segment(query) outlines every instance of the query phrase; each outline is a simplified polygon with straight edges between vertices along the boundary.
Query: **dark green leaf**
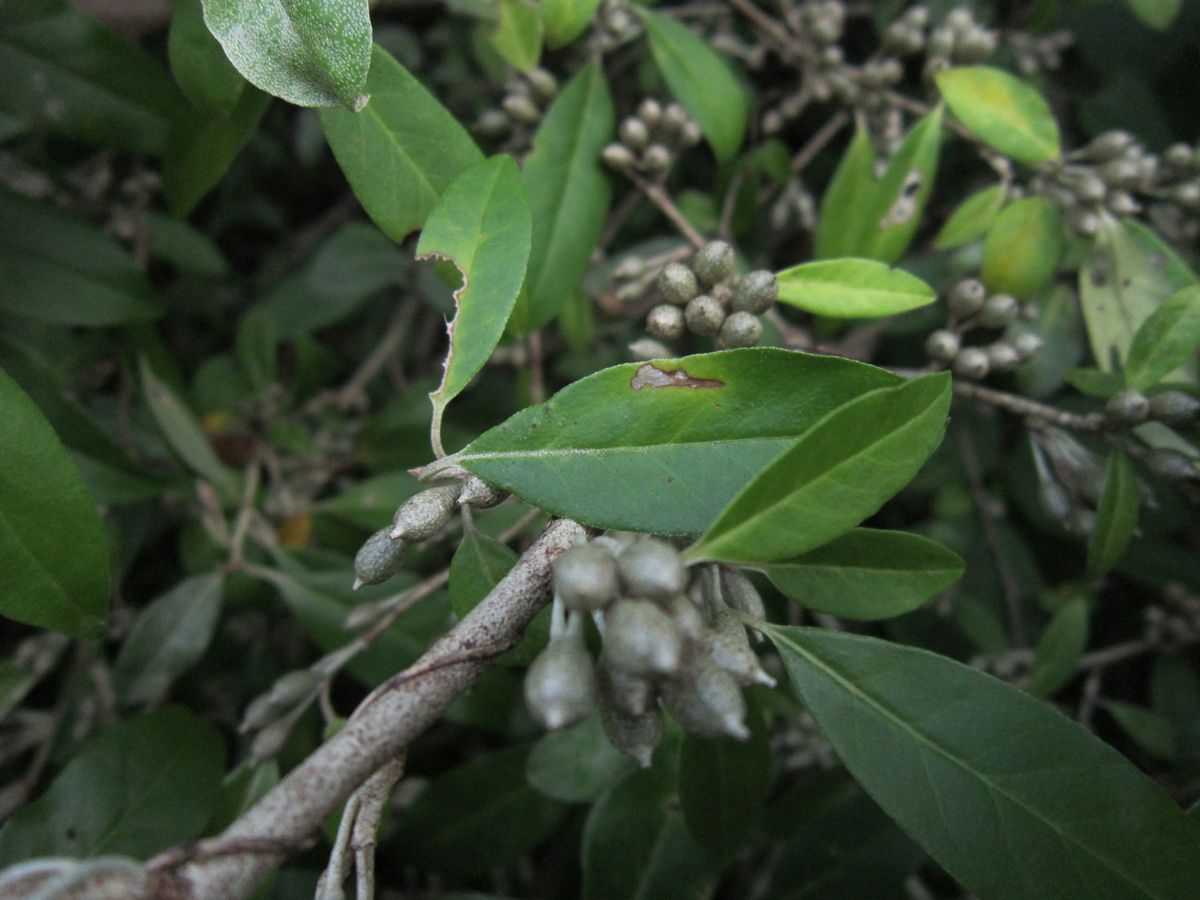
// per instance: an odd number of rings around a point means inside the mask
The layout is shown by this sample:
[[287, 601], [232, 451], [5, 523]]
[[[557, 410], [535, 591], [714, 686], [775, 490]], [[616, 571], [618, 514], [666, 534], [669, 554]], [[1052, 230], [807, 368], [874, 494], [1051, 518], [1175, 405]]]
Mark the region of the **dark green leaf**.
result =
[[1088, 578], [1099, 578], [1116, 566], [1132, 538], [1137, 525], [1139, 506], [1139, 488], [1128, 459], [1121, 451], [1115, 450], [1109, 459], [1104, 490], [1098, 508], [1094, 530], [1089, 538], [1087, 552]]
[[1064, 234], [1060, 216], [1056, 208], [1045, 198], [1035, 196], [1012, 202], [1000, 213], [988, 232], [983, 251], [981, 277], [991, 291], [1007, 293], [1022, 299], [1029, 297], [1046, 285], [1053, 275], [1062, 249]]
[[375, 531], [385, 526], [391, 519], [398, 506], [423, 487], [415, 477], [402, 470], [366, 479], [356, 484], [350, 489], [317, 504], [315, 511], [333, 516], [358, 526], [367, 531]]
[[856, 635], [810, 629], [771, 626], [767, 632], [779, 649], [801, 699], [850, 771], [879, 804], [967, 889], [991, 900], [1019, 900], [1052, 895], [1061, 900], [1140, 897], [1170, 900], [1190, 898], [1200, 875], [1200, 830], [1162, 790], [1110, 747], [1039, 700], [971, 668], [929, 652]]
[[969, 130], [994, 149], [1019, 161], [1034, 164], [1057, 158], [1060, 152], [1058, 126], [1048, 105], [1038, 92], [1006, 72], [990, 67], [976, 66], [950, 69], [937, 74], [934, 79], [948, 106]]
[[221, 250], [207, 235], [182, 220], [164, 214], [150, 213], [146, 219], [149, 254], [155, 258], [163, 261], [185, 274], [209, 278], [218, 278], [229, 274], [229, 264]]
[[859, 528], [815, 550], [793, 559], [765, 566], [763, 570], [781, 592], [805, 607], [849, 619], [876, 619], [889, 618], [909, 612], [961, 577], [965, 565], [957, 555], [934, 541], [913, 534]]
[[343, 109], [325, 109], [320, 112], [321, 123], [334, 154], [363, 208], [388, 236], [398, 242], [421, 226], [443, 192], [462, 171], [483, 159], [481, 152], [453, 115], [386, 51], [377, 46], [371, 56], [371, 68], [366, 88], [372, 100], [359, 114]]
[[0, 559], [4, 560], [4, 589], [0, 593], [0, 614], [18, 621], [75, 636], [96, 636], [103, 632], [109, 596], [109, 550], [93, 499], [51, 426], [13, 379], [0, 369], [0, 493]]
[[552, 49], [558, 49], [579, 37], [587, 28], [600, 5], [601, 0], [543, 0], [542, 13], [546, 43]]
[[822, 199], [815, 243], [814, 256], [819, 259], [850, 257], [861, 253], [860, 233], [863, 211], [871, 201], [876, 185], [874, 177], [875, 157], [869, 133], [861, 122], [856, 128], [854, 137], [842, 158]]
[[118, 725], [89, 742], [53, 781], [46, 793], [11, 817], [0, 832], [0, 867], [44, 856], [84, 857], [122, 855], [145, 859], [161, 849], [199, 836], [213, 808], [224, 768], [224, 749], [217, 730], [180, 707], [167, 707]]
[[700, 540], [685, 553], [689, 559], [758, 562], [783, 560], [813, 549], [839, 536], [877, 511], [885, 501], [907, 484], [942, 440], [950, 399], [950, 376], [939, 373], [868, 393], [842, 406], [806, 431], [797, 442], [764, 470], [733, 499]]
[[183, 93], [194, 106], [208, 114], [229, 116], [237, 105], [246, 82], [228, 60], [220, 45], [208, 30], [204, 23], [201, 0], [174, 0], [167, 46], [168, 58], [172, 74]]
[[537, 66], [541, 53], [543, 32], [542, 15], [539, 6], [530, 0], [497, 0], [497, 24], [491, 36], [491, 43], [504, 59], [520, 72], [528, 72]]
[[487, 595], [512, 567], [518, 559], [517, 554], [504, 544], [482, 533], [476, 528], [466, 532], [451, 561], [449, 589], [451, 607], [456, 615], [462, 619]]
[[1129, 389], [1140, 390], [1153, 386], [1164, 379], [1173, 371], [1194, 357], [1200, 344], [1200, 286], [1193, 284], [1177, 291], [1166, 299], [1145, 320], [1134, 335], [1125, 367], [1126, 382]]
[[1150, 710], [1131, 704], [1106, 699], [1103, 703], [1104, 709], [1111, 714], [1120, 727], [1136, 744], [1152, 756], [1167, 761], [1175, 761], [1179, 752], [1179, 736], [1172, 722], [1165, 717]]
[[814, 314], [837, 318], [864, 318], [889, 316], [927, 305], [936, 299], [936, 292], [922, 280], [906, 272], [869, 259], [843, 258], [805, 263], [777, 273], [778, 297], [780, 301]]
[[1162, 31], [1166, 30], [1175, 19], [1182, 5], [1182, 0], [1128, 0], [1128, 4], [1136, 16], [1147, 25], [1155, 30]]
[[935, 248], [939, 250], [947, 250], [956, 248], [984, 236], [988, 231], [999, 214], [1005, 202], [1005, 185], [998, 184], [973, 193], [958, 205], [938, 233], [934, 241]]
[[526, 777], [530, 785], [548, 797], [570, 803], [591, 803], [631, 773], [637, 766], [631, 758], [616, 750], [606, 736], [597, 713], [570, 727], [545, 735], [534, 746], [526, 764]]
[[871, 389], [898, 384], [900, 379], [882, 370], [845, 360], [772, 349], [749, 349], [694, 356], [680, 360], [615, 366], [577, 381], [540, 406], [526, 409], [477, 439], [453, 458], [471, 472], [543, 509], [600, 527], [671, 533], [697, 533], [704, 530], [726, 503], [763, 467], [794, 443], [796, 437], [829, 413]]
[[1026, 689], [1034, 696], [1044, 698], [1051, 697], [1074, 677], [1078, 669], [1078, 663], [1087, 646], [1089, 628], [1090, 608], [1086, 599], [1078, 598], [1068, 603], [1057, 612], [1044, 631], [1038, 644], [1034, 666]]

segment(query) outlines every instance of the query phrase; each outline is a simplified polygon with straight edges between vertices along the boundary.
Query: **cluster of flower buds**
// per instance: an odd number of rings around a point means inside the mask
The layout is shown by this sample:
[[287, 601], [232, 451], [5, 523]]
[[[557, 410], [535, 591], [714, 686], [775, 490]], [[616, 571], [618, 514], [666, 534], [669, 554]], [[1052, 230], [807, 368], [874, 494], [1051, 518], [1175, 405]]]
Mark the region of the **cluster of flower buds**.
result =
[[851, 80], [844, 72], [846, 68], [844, 52], [839, 43], [843, 36], [846, 17], [845, 5], [839, 0], [807, 0], [801, 3], [781, 2], [783, 19], [793, 36], [792, 51], [787, 61], [798, 66], [803, 74], [800, 83], [774, 107], [764, 113], [762, 124], [765, 134], [776, 133], [802, 113], [810, 97], [823, 101], [836, 96], [846, 102], [843, 94]]
[[1200, 641], [1200, 597], [1190, 592], [1182, 584], [1170, 583], [1164, 587], [1163, 596], [1165, 603], [1152, 605], [1146, 608], [1144, 615], [1145, 639], [1154, 646], [1166, 649], [1177, 649]]
[[977, 22], [969, 9], [960, 5], [949, 12], [940, 25], [931, 30], [925, 43], [926, 57], [924, 72], [925, 78], [930, 78], [937, 73], [953, 66], [983, 63], [994, 54], [998, 47], [998, 34]]
[[647, 319], [647, 329], [652, 336], [661, 340], [680, 339], [686, 330], [698, 335], [715, 337], [720, 346], [731, 348], [755, 346], [762, 337], [762, 327], [758, 317], [772, 307], [777, 295], [776, 275], [766, 270], [757, 270], [735, 278], [735, 261], [733, 248], [724, 241], [711, 241], [695, 253], [690, 264], [670, 263], [659, 274], [658, 285], [665, 302], [651, 310]]
[[636, 171], [656, 180], [664, 179], [680, 153], [698, 143], [702, 136], [699, 127], [688, 115], [682, 106], [673, 102], [664, 106], [652, 98], [647, 98], [640, 103], [634, 115], [625, 118], [620, 124], [618, 131], [619, 140], [609, 144], [603, 150], [603, 159], [609, 167], [622, 172]]
[[400, 571], [408, 545], [429, 539], [439, 533], [450, 520], [458, 507], [486, 509], [501, 503], [508, 495], [474, 476], [468, 476], [464, 479], [437, 485], [412, 496], [397, 509], [391, 525], [372, 534], [359, 549], [354, 562], [356, 578], [353, 588], [382, 583]]
[[556, 77], [548, 71], [539, 67], [525, 74], [518, 73], [511, 76], [505, 86], [505, 94], [498, 108], [489, 109], [482, 114], [475, 124], [475, 130], [485, 136], [498, 139], [510, 136], [528, 136], [539, 124], [546, 110], [557, 94], [559, 86]]
[[911, 56], [921, 53], [925, 48], [929, 23], [929, 13], [926, 7], [917, 5], [906, 10], [889, 24], [883, 35], [882, 48], [885, 53], [900, 56]]
[[[550, 642], [526, 671], [525, 698], [532, 715], [546, 728], [557, 729], [579, 721], [598, 707], [605, 732], [613, 745], [646, 767], [662, 734], [662, 706], [688, 730], [706, 737], [748, 738], [742, 688], [755, 684], [774, 685], [774, 681], [761, 667], [737, 612], [762, 618], [763, 603], [753, 585], [738, 571], [712, 566], [689, 575], [676, 548], [659, 539], [620, 534], [608, 534], [570, 549], [554, 562], [554, 606]], [[602, 648], [598, 662], [592, 660], [584, 639], [585, 618], [591, 616], [601, 636]]]
[[1115, 431], [1135, 427], [1149, 421], [1156, 421], [1172, 427], [1188, 426], [1200, 419], [1200, 401], [1183, 391], [1167, 389], [1148, 396], [1139, 391], [1123, 390], [1110, 397], [1104, 408], [1105, 423]]
[[592, 20], [592, 27], [589, 39], [589, 56], [602, 55], [639, 37], [643, 30], [641, 19], [631, 7], [630, 0], [604, 0], [597, 14]]
[[1035, 34], [1019, 31], [1010, 32], [1007, 36], [1007, 41], [1013, 52], [1018, 70], [1024, 75], [1031, 76], [1044, 71], [1053, 71], [1059, 69], [1062, 63], [1062, 53], [1074, 44], [1073, 36], [1069, 31], [1060, 29], [1046, 34]]
[[1010, 295], [1002, 293], [989, 294], [982, 282], [972, 277], [961, 281], [952, 288], [948, 298], [949, 321], [947, 327], [929, 334], [925, 346], [927, 354], [934, 361], [946, 365], [958, 376], [972, 380], [980, 380], [993, 373], [1010, 371], [1034, 356], [1042, 348], [1043, 340], [1031, 332], [1019, 332], [1010, 337], [1004, 337], [982, 346], [963, 346], [963, 334], [975, 329], [1005, 329], [1019, 317], [1030, 319], [1037, 318], [1037, 308], [1031, 304], [1022, 304]]

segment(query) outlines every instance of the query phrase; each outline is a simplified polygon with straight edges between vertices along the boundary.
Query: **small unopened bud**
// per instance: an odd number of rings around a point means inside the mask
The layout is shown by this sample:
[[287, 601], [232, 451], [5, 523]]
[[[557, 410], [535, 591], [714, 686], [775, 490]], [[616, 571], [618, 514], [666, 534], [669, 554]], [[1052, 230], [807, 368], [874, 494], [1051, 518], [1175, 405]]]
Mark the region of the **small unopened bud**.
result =
[[601, 697], [606, 703], [630, 717], [638, 717], [643, 715], [654, 707], [656, 699], [656, 688], [652, 681], [641, 676], [630, 674], [612, 666], [602, 656], [599, 667], [599, 686]]
[[524, 692], [527, 705], [534, 718], [548, 730], [560, 729], [585, 717], [596, 707], [596, 679], [592, 661], [580, 638], [572, 635], [564, 635], [552, 640], [533, 662], [527, 672], [524, 683]]
[[995, 294], [987, 299], [979, 315], [979, 322], [986, 327], [1002, 327], [1013, 321], [1019, 313], [1019, 305], [1015, 298], [1006, 294]]
[[1128, 189], [1137, 187], [1140, 180], [1141, 172], [1139, 165], [1135, 161], [1125, 158], [1119, 158], [1106, 163], [1099, 170], [1101, 177], [1109, 184], [1115, 187]]
[[926, 352], [930, 358], [944, 362], [948, 362], [954, 359], [960, 349], [961, 343], [959, 335], [954, 332], [942, 329], [934, 332], [929, 335], [925, 343]]
[[619, 131], [619, 137], [626, 146], [636, 151], [643, 149], [649, 143], [649, 132], [645, 124], [640, 118], [630, 117], [622, 121]]
[[664, 111], [661, 121], [661, 125], [664, 132], [677, 138], [681, 136], [690, 119], [685, 109], [677, 103], [670, 103]]
[[643, 769], [650, 766], [654, 749], [661, 739], [663, 731], [662, 714], [656, 705], [649, 703], [641, 713], [631, 714], [615, 702], [616, 687], [602, 670], [600, 681], [600, 713], [602, 726], [611, 744], [618, 750], [632, 757]]
[[751, 733], [745, 724], [746, 706], [738, 685], [731, 675], [718, 666], [703, 651], [689, 654], [680, 676], [663, 681], [661, 690], [664, 705], [684, 728], [703, 737], [731, 737], [741, 740], [747, 739]]
[[1166, 449], [1154, 449], [1146, 456], [1145, 461], [1148, 467], [1156, 474], [1169, 480], [1183, 480], [1197, 477], [1200, 472], [1200, 463], [1193, 459], [1177, 451]]
[[718, 333], [725, 317], [725, 312], [720, 303], [713, 297], [706, 295], [700, 295], [688, 303], [685, 312], [685, 321], [689, 329], [694, 333], [700, 335], [713, 335]]
[[662, 117], [662, 109], [661, 105], [658, 101], [651, 98], [648, 98], [641, 101], [637, 109], [637, 115], [645, 124], [648, 128], [653, 129], [658, 125]]
[[354, 562], [354, 569], [356, 577], [354, 588], [382, 583], [390, 578], [400, 570], [404, 558], [406, 546], [404, 541], [391, 538], [391, 528], [384, 528], [371, 535], [358, 550]]
[[607, 145], [602, 152], [602, 157], [606, 165], [618, 171], [625, 171], [635, 168], [637, 164], [636, 158], [630, 149], [623, 144], [615, 142]]
[[967, 379], [978, 380], [987, 376], [990, 366], [988, 356], [984, 350], [977, 348], [965, 348], [959, 352], [953, 361], [952, 367], [955, 374]]
[[1074, 185], [1074, 193], [1080, 200], [1086, 203], [1098, 203], [1106, 197], [1107, 187], [1102, 179], [1090, 171], [1084, 171]]
[[948, 301], [950, 311], [952, 316], [957, 319], [967, 318], [977, 313], [983, 306], [986, 299], [986, 290], [982, 282], [977, 279], [972, 278], [961, 281], [954, 286], [950, 293]]
[[777, 280], [774, 273], [766, 270], [756, 270], [740, 277], [733, 283], [731, 305], [735, 312], [745, 312], [760, 315], [768, 311], [774, 303], [778, 294]]
[[269, 690], [256, 698], [247, 706], [238, 729], [243, 734], [259, 729], [295, 708], [296, 705], [315, 694], [323, 681], [321, 676], [309, 669], [301, 669], [287, 673], [276, 680]]
[[734, 250], [729, 244], [723, 241], [712, 241], [705, 245], [696, 253], [692, 263], [692, 267], [700, 282], [708, 286], [718, 284], [733, 275], [735, 261]]
[[678, 307], [664, 304], [656, 307], [651, 310], [647, 318], [647, 330], [653, 337], [663, 340], [676, 340], [682, 336], [685, 328], [683, 311]]
[[271, 723], [260, 730], [252, 741], [249, 756], [250, 765], [255, 765], [277, 755], [282, 748], [290, 733], [294, 722], [289, 718], [282, 718]]
[[1112, 396], [1106, 403], [1104, 411], [1106, 421], [1113, 426], [1121, 428], [1131, 427], [1142, 423], [1149, 417], [1150, 407], [1148, 399], [1141, 392], [1131, 391], [1120, 391]]
[[1073, 507], [1072, 500], [1063, 486], [1056, 481], [1046, 479], [1041, 482], [1039, 490], [1039, 501], [1043, 510], [1049, 518], [1061, 524], [1065, 524], [1070, 517]]
[[491, 485], [474, 475], [469, 475], [464, 481], [456, 502], [461, 506], [468, 506], [475, 509], [488, 509], [496, 506], [503, 502], [510, 494]]
[[680, 138], [683, 146], [690, 147], [697, 145], [701, 140], [703, 135], [699, 126], [696, 122], [689, 120], [684, 127]]
[[1084, 149], [1084, 155], [1089, 159], [1096, 162], [1105, 162], [1122, 156], [1134, 143], [1135, 139], [1129, 132], [1113, 130], [1103, 133], [1092, 140]]
[[1043, 338], [1032, 332], [1023, 332], [1016, 335], [1013, 339], [1013, 345], [1022, 360], [1026, 360], [1038, 353], [1044, 344]]
[[679, 594], [668, 599], [664, 605], [682, 636], [689, 640], [696, 640], [701, 638], [707, 629], [704, 614], [696, 604], [684, 594]]
[[682, 652], [681, 636], [669, 615], [658, 605], [648, 600], [624, 599], [613, 604], [606, 613], [603, 654], [606, 664], [628, 673], [645, 677], [672, 673], [678, 670]]
[[455, 483], [438, 486], [416, 494], [399, 507], [394, 517], [390, 536], [412, 543], [424, 540], [438, 533], [452, 517], [456, 507], [460, 486]]
[[682, 592], [686, 588], [687, 575], [679, 552], [669, 544], [653, 538], [645, 538], [634, 542], [624, 549], [618, 558], [617, 565], [621, 580], [630, 596], [663, 599]]
[[1131, 194], [1125, 191], [1113, 191], [1107, 198], [1106, 205], [1109, 211], [1117, 215], [1126, 216], [1136, 214], [1141, 210], [1141, 206], [1134, 198]]
[[679, 306], [685, 305], [697, 296], [699, 289], [695, 275], [690, 268], [680, 263], [674, 262], [666, 265], [659, 274], [657, 282], [660, 291], [667, 302]]
[[1067, 524], [1068, 531], [1080, 536], [1088, 536], [1094, 531], [1096, 522], [1096, 515], [1093, 510], [1083, 506], [1077, 506], [1072, 511]]
[[1188, 425], [1200, 418], [1200, 401], [1186, 393], [1178, 390], [1168, 390], [1153, 395], [1149, 400], [1149, 410], [1151, 418], [1172, 426]]
[[538, 67], [527, 73], [526, 78], [534, 94], [541, 102], [546, 103], [553, 99], [558, 91], [558, 81], [550, 72], [545, 69]]
[[513, 120], [529, 125], [537, 124], [541, 117], [541, 112], [537, 106], [529, 97], [517, 94], [511, 94], [503, 99], [501, 105], [504, 110]]
[[1200, 207], [1200, 181], [1190, 181], [1171, 187], [1167, 193], [1169, 198], [1176, 203], [1187, 208], [1193, 208]]
[[719, 333], [719, 339], [722, 345], [728, 348], [752, 347], [758, 344], [762, 336], [762, 324], [756, 316], [748, 312], [734, 312], [725, 319]]
[[504, 111], [497, 109], [489, 109], [482, 114], [476, 122], [475, 129], [483, 135], [491, 137], [497, 137], [508, 131], [511, 125], [510, 117]]
[[1021, 357], [1015, 348], [1008, 342], [1000, 341], [990, 345], [985, 349], [988, 357], [990, 371], [997, 372], [1003, 372], [1011, 370], [1021, 363]]
[[661, 143], [655, 143], [648, 146], [642, 156], [641, 163], [642, 167], [646, 172], [656, 175], [665, 173], [671, 166], [673, 159], [672, 151]]
[[608, 550], [593, 543], [576, 545], [559, 556], [553, 564], [553, 578], [554, 590], [568, 610], [592, 611], [604, 609], [615, 599], [618, 589], [617, 563]]
[[730, 607], [756, 619], [766, 620], [766, 610], [761, 596], [754, 584], [739, 570], [732, 568], [722, 568], [722, 596]]
[[716, 664], [730, 674], [743, 687], [754, 685], [774, 686], [776, 681], [761, 668], [757, 656], [751, 648], [745, 627], [734, 613], [725, 606], [716, 610], [713, 628], [703, 642], [704, 649]]

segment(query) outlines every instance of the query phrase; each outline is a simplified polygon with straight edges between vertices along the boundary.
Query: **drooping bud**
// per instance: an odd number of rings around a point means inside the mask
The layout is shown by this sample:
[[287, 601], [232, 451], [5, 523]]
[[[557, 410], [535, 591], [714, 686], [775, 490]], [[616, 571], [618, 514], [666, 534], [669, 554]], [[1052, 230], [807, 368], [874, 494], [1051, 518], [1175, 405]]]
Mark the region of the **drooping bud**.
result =
[[553, 564], [553, 578], [554, 590], [566, 609], [585, 611], [603, 610], [616, 598], [618, 587], [617, 563], [607, 549], [594, 543], [576, 545], [559, 556]]
[[469, 475], [464, 481], [456, 502], [461, 506], [468, 506], [475, 509], [488, 509], [496, 506], [504, 501], [510, 494], [491, 485], [474, 475]]
[[688, 640], [698, 640], [705, 634], [707, 627], [704, 614], [698, 606], [684, 594], [678, 594], [668, 599], [664, 605], [681, 635]]
[[643, 538], [632, 543], [621, 552], [617, 562], [620, 576], [629, 596], [664, 599], [684, 591], [687, 584], [687, 575], [680, 553], [668, 543], [652, 538]]
[[382, 583], [397, 573], [402, 567], [406, 546], [405, 541], [391, 538], [391, 528], [384, 528], [371, 535], [358, 550], [354, 562], [356, 579], [354, 587], [356, 589], [362, 585], [372, 585]]
[[1182, 480], [1196, 477], [1200, 472], [1200, 463], [1193, 459], [1177, 451], [1162, 448], [1153, 450], [1146, 456], [1145, 461], [1148, 467], [1155, 473], [1170, 480]]
[[741, 740], [747, 739], [751, 733], [745, 724], [746, 706], [740, 690], [735, 680], [703, 651], [690, 652], [678, 677], [665, 680], [661, 687], [663, 704], [684, 728], [703, 737], [731, 737]]
[[1200, 418], [1200, 402], [1185, 392], [1177, 390], [1166, 390], [1152, 396], [1149, 400], [1150, 416], [1156, 420], [1172, 426], [1178, 426], [1190, 424]]
[[602, 700], [625, 715], [634, 718], [642, 716], [655, 706], [656, 699], [656, 688], [651, 681], [640, 676], [629, 674], [608, 664], [602, 656], [599, 667], [599, 689]]
[[585, 717], [595, 708], [597, 693], [596, 678], [592, 660], [578, 635], [565, 634], [552, 639], [529, 667], [524, 682], [524, 692], [527, 705], [534, 718], [547, 729], [556, 730], [571, 724]]
[[734, 613], [726, 607], [720, 607], [715, 611], [713, 628], [703, 642], [704, 649], [716, 664], [730, 674], [741, 686], [762, 685], [773, 687], [776, 681], [762, 669], [757, 656], [751, 648], [745, 627]]
[[718, 284], [733, 275], [735, 260], [733, 248], [727, 243], [723, 241], [712, 241], [703, 246], [695, 255], [692, 262], [692, 267], [700, 282], [708, 286]]
[[761, 315], [771, 308], [777, 297], [778, 291], [777, 279], [773, 272], [765, 270], [756, 270], [738, 278], [733, 284], [731, 306], [734, 311]]
[[613, 604], [606, 613], [603, 652], [606, 663], [627, 673], [647, 677], [672, 673], [678, 670], [682, 653], [682, 638], [670, 616], [658, 605], [648, 600], [622, 599]]
[[640, 716], [630, 716], [608, 703], [602, 694], [600, 708], [601, 722], [606, 735], [613, 747], [631, 757], [644, 769], [650, 767], [654, 750], [662, 738], [663, 730], [662, 714], [657, 706], [653, 706]]
[[438, 533], [449, 521], [456, 508], [460, 487], [458, 483], [441, 485], [420, 492], [403, 503], [395, 513], [390, 534], [392, 538], [398, 538], [410, 543], [424, 540]]
[[1114, 394], [1107, 402], [1104, 409], [1105, 419], [1110, 425], [1120, 428], [1132, 427], [1146, 421], [1150, 413], [1150, 404], [1147, 398], [1139, 392], [1126, 390]]

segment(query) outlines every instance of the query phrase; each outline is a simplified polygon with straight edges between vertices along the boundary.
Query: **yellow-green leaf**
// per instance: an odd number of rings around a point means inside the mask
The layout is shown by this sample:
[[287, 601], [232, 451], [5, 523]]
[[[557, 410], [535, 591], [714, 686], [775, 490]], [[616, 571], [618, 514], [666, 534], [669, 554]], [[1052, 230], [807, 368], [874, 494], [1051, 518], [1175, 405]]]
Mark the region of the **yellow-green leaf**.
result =
[[955, 115], [969, 130], [994, 149], [1021, 162], [1035, 164], [1057, 158], [1061, 152], [1058, 126], [1047, 103], [1037, 91], [1003, 70], [984, 66], [949, 69], [938, 74], [935, 79], [945, 101]]
[[1041, 197], [1029, 197], [1010, 204], [998, 216], [988, 231], [984, 246], [981, 273], [983, 281], [991, 291], [1005, 293], [1024, 299], [1039, 291], [1053, 276], [1063, 245], [1063, 229], [1060, 216], [1053, 204]]

